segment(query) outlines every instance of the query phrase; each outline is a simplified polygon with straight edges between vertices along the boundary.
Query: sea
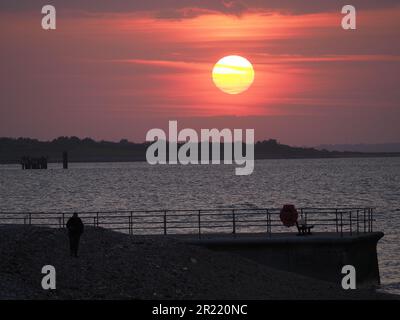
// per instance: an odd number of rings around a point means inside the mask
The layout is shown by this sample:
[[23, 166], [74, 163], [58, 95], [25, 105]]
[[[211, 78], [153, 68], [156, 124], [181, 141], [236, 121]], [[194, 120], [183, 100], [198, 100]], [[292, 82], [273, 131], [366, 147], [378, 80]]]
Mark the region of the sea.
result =
[[236, 176], [234, 165], [164, 165], [152, 166], [144, 162], [126, 163], [71, 163], [68, 170], [63, 170], [61, 164], [50, 164], [48, 170], [23, 170], [17, 165], [0, 165], [0, 212], [53, 211], [98, 211], [158, 209], [247, 208], [278, 208], [285, 204], [293, 204], [297, 207], [374, 207], [376, 221], [373, 229], [386, 233], [378, 245], [378, 254], [382, 284], [380, 290], [387, 292], [400, 294], [400, 158], [347, 158], [343, 159], [311, 159], [257, 160], [253, 174], [246, 176]]

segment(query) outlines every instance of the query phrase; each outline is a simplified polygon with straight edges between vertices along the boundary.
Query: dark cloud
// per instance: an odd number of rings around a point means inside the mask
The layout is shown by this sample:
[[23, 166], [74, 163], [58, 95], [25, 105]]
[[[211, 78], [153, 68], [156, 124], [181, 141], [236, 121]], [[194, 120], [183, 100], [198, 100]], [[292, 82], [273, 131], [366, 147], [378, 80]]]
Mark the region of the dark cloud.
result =
[[[236, 0], [130, 0], [53, 0], [48, 2], [53, 5], [59, 10], [95, 13], [134, 13], [146, 11], [152, 12], [157, 18], [174, 18], [178, 19], [185, 18], [192, 18], [204, 14], [215, 13], [219, 13], [235, 15], [240, 15], [248, 11], [267, 11], [297, 14], [314, 13], [340, 10], [343, 5], [350, 4], [348, 0]], [[4, 12], [39, 11], [44, 2], [33, 0], [2, 0], [0, 3], [0, 10]], [[372, 9], [387, 8], [399, 6], [399, 0], [352, 0], [350, 3], [359, 9]]]

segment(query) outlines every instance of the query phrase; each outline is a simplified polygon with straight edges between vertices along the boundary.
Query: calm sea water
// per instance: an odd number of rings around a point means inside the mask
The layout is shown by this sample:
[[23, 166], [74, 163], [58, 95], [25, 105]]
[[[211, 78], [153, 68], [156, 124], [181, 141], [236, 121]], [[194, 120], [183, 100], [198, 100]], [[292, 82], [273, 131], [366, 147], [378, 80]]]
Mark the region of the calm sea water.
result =
[[62, 170], [60, 165], [51, 165], [48, 171], [22, 171], [18, 166], [0, 165], [0, 211], [78, 211], [128, 209], [160, 209], [238, 207], [252, 206], [267, 207], [279, 207], [287, 203], [292, 203], [299, 207], [371, 206], [376, 208], [376, 228], [385, 232], [385, 237], [380, 241], [378, 250], [383, 290], [400, 294], [400, 158], [355, 159], [260, 160], [256, 162], [254, 174], [247, 176], [234, 176], [234, 166], [221, 165], [217, 166], [151, 166], [146, 163], [117, 163], [71, 164], [69, 170]]

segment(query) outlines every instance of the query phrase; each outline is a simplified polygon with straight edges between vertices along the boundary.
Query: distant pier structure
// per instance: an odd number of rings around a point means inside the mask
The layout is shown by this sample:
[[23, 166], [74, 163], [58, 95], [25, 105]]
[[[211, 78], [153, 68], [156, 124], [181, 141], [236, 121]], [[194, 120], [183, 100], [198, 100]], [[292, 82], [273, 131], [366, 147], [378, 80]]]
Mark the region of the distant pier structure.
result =
[[21, 165], [23, 170], [40, 169], [47, 169], [48, 167], [48, 161], [47, 157], [40, 157], [36, 158], [30, 157], [24, 156], [26, 157], [22, 157], [21, 161]]
[[[24, 170], [41, 169], [48, 169], [48, 157], [43, 157], [45, 156], [39, 157], [37, 157], [23, 156], [20, 161], [22, 169]], [[68, 169], [68, 152], [64, 151], [62, 155], [63, 161], [63, 169]]]
[[68, 169], [68, 152], [64, 151], [63, 154], [63, 169]]

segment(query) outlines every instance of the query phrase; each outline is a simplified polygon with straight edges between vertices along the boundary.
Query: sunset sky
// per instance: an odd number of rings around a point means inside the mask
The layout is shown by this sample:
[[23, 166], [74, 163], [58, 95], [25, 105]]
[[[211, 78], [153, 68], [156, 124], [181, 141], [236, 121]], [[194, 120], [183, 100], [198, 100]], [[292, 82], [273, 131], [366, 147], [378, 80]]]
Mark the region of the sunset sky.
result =
[[[91, 1], [61, 0], [55, 1], [1, 0], [0, 5], [0, 136], [51, 139], [63, 135], [71, 135], [118, 141], [123, 138], [143, 143], [147, 131], [153, 128], [166, 128], [169, 120], [178, 120], [179, 128], [254, 128], [257, 140], [273, 138], [290, 145], [312, 145], [338, 143], [373, 143], [400, 142], [400, 2], [396, 0], [309, 1], [293, 0], [247, 0], [239, 1], [217, 0]], [[224, 94], [213, 83], [211, 72], [216, 62], [227, 55], [242, 55], [254, 65], [255, 81], [247, 91], [237, 95]], [[41, 6], [50, 3], [57, 8], [57, 31], [41, 30]], [[344, 31], [341, 27], [341, 7], [350, 3], [357, 8], [357, 30]]]

